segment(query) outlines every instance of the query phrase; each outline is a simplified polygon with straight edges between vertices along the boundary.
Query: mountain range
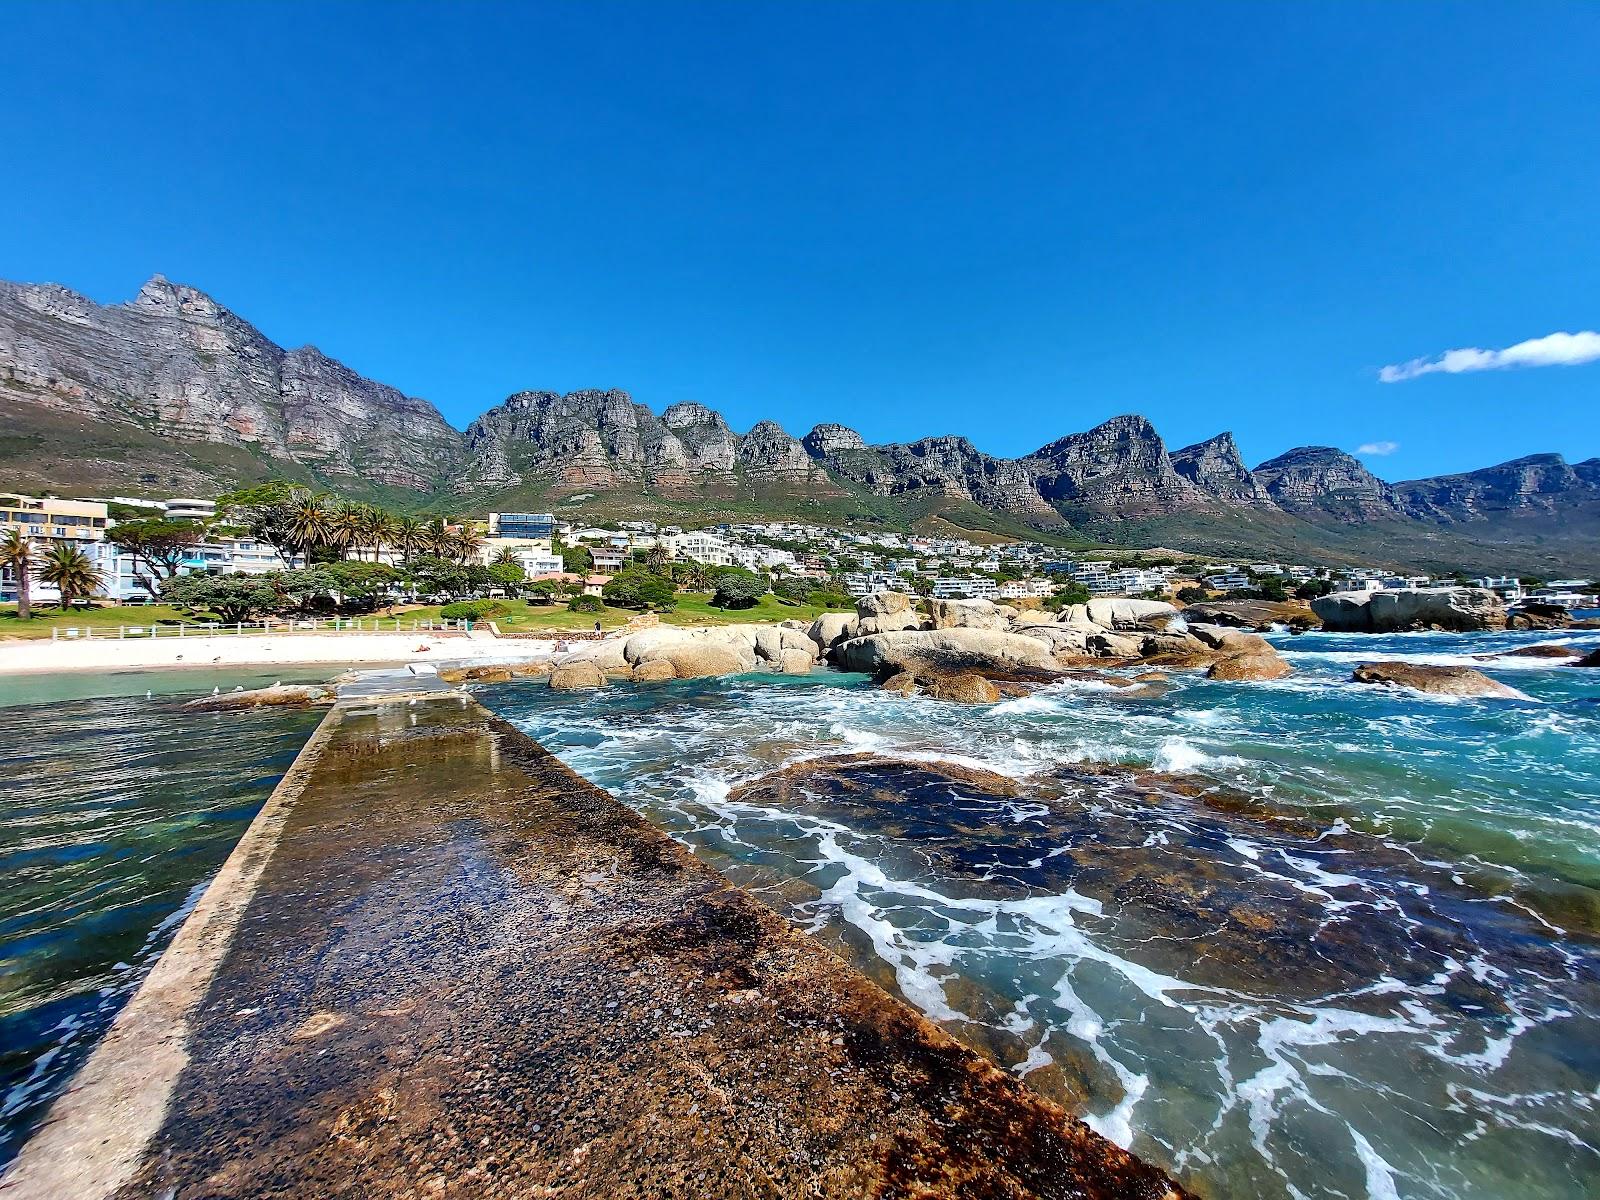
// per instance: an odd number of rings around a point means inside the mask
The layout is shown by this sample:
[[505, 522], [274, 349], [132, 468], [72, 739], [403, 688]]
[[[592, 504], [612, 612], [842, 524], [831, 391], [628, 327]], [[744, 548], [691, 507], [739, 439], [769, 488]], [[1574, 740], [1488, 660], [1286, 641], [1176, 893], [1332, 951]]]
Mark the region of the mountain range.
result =
[[458, 431], [428, 402], [363, 377], [310, 346], [287, 351], [202, 292], [155, 276], [129, 304], [101, 305], [60, 286], [0, 282], [0, 486], [88, 493], [204, 494], [270, 477], [294, 478], [414, 507], [507, 508], [570, 499], [611, 512], [779, 515], [921, 523], [1082, 543], [1145, 545], [1160, 542], [1187, 550], [1486, 570], [1583, 571], [1600, 567], [1600, 458], [1569, 464], [1558, 454], [1535, 455], [1472, 472], [1390, 484], [1332, 446], [1298, 447], [1249, 469], [1229, 432], [1171, 451], [1146, 418], [1125, 414], [1011, 460], [983, 453], [963, 436], [873, 446], [844, 424], [820, 424], [798, 439], [770, 420], [737, 434], [717, 412], [697, 403], [676, 403], [658, 415], [620, 390], [518, 391]]

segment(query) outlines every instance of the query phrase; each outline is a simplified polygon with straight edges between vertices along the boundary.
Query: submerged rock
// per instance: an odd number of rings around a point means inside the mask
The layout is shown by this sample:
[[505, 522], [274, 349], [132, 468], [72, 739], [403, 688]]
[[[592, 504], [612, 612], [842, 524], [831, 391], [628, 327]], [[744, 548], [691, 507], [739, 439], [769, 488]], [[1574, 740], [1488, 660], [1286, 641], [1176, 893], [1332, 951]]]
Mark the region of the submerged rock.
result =
[[991, 704], [999, 701], [1001, 694], [996, 685], [974, 671], [935, 675], [924, 684], [924, 691], [930, 698], [968, 704]]
[[1492, 679], [1476, 669], [1459, 666], [1437, 666], [1388, 661], [1363, 664], [1356, 667], [1351, 680], [1361, 683], [1404, 687], [1431, 694], [1469, 697], [1480, 696], [1516, 699], [1530, 699], [1524, 693]]
[[1483, 660], [1520, 657], [1556, 659], [1578, 657], [1582, 652], [1571, 645], [1538, 644], [1497, 652], [1493, 654], [1477, 656]]
[[1213, 663], [1207, 672], [1207, 678], [1222, 681], [1262, 681], [1278, 679], [1293, 673], [1293, 667], [1273, 650], [1269, 649], [1263, 653], [1244, 653], [1225, 656]]
[[276, 684], [270, 687], [251, 690], [242, 690], [201, 697], [185, 704], [184, 708], [199, 711], [224, 711], [263, 707], [308, 707], [333, 704], [337, 696], [332, 689], [318, 685], [288, 685]]
[[1596, 649], [1577, 662], [1571, 665], [1587, 668], [1600, 668], [1600, 647]]
[[1561, 605], [1531, 601], [1524, 601], [1507, 614], [1507, 628], [1516, 628], [1540, 630], [1569, 628], [1573, 622], [1570, 612]]

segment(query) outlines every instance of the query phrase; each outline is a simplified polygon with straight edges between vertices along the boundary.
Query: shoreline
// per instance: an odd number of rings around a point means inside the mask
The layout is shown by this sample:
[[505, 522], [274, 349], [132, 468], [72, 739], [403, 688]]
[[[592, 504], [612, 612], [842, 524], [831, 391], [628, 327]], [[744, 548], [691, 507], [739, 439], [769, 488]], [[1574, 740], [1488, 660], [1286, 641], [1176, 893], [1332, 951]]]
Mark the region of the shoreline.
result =
[[334, 665], [396, 665], [414, 662], [449, 663], [526, 662], [550, 656], [556, 643], [511, 641], [470, 635], [430, 636], [421, 633], [361, 633], [219, 636], [159, 640], [107, 638], [65, 642], [40, 639], [20, 639], [0, 643], [0, 677], [203, 667]]

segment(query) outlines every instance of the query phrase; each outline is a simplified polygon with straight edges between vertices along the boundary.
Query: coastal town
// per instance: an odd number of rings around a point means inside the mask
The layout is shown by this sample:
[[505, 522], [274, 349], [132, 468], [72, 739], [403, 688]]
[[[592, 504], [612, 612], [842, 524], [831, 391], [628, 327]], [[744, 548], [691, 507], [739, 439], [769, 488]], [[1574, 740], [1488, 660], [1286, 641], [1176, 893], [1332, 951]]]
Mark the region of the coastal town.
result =
[[[890, 590], [931, 598], [1041, 602], [1066, 593], [1096, 597], [1313, 599], [1321, 595], [1456, 585], [1489, 589], [1508, 604], [1551, 605], [1570, 610], [1600, 608], [1591, 578], [1539, 579], [1509, 573], [1444, 578], [1362, 566], [1223, 561], [1164, 550], [1074, 556], [1045, 543], [828, 528], [787, 521], [724, 523], [696, 529], [636, 520], [591, 523], [550, 513], [489, 513], [482, 519], [433, 519], [446, 544], [425, 543], [426, 520], [395, 518], [330, 498], [299, 494], [326, 506], [330, 528], [311, 545], [252, 525], [252, 504], [213, 499], [0, 495], [0, 534], [28, 547], [26, 565], [15, 548], [0, 569], [0, 604], [17, 604], [24, 574], [31, 603], [57, 608], [157, 604], [184, 577], [264, 578], [337, 559], [395, 568], [375, 598], [385, 607], [422, 600], [467, 600], [532, 595], [551, 600], [587, 596], [604, 601], [607, 586], [624, 570], [693, 563], [710, 571], [741, 571], [775, 594], [801, 602], [816, 594], [854, 600]], [[431, 579], [399, 571], [415, 559], [441, 557], [499, 573], [451, 579], [448, 596], [429, 590]]]

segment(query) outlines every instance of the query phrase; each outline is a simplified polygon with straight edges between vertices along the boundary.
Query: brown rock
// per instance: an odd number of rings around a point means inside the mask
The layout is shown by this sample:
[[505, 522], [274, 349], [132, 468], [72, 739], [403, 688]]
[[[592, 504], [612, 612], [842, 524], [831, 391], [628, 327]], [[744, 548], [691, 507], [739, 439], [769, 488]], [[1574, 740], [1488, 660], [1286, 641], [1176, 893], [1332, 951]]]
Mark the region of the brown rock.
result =
[[664, 658], [639, 663], [633, 669], [631, 676], [632, 682], [663, 682], [677, 678], [676, 670], [670, 661]]
[[994, 684], [975, 672], [962, 672], [950, 675], [942, 675], [926, 681], [925, 692], [931, 698], [967, 704], [991, 704], [1000, 701], [1000, 693]]
[[891, 676], [883, 682], [881, 689], [907, 697], [915, 696], [918, 692], [917, 682], [914, 676], [909, 672], [902, 671]]
[[1207, 671], [1207, 678], [1223, 681], [1260, 681], [1281, 678], [1292, 673], [1293, 668], [1275, 652], [1269, 649], [1266, 653], [1249, 653], [1229, 655], [1217, 660]]
[[737, 673], [745, 669], [744, 661], [729, 648], [712, 644], [698, 645], [685, 644], [672, 646], [664, 652], [663, 657], [672, 663], [678, 678], [684, 679], [719, 676]]
[[183, 707], [200, 711], [222, 711], [264, 707], [308, 707], [333, 703], [335, 695], [331, 689], [313, 685], [280, 685], [265, 688], [216, 694], [190, 701]]
[[1489, 660], [1511, 657], [1544, 658], [1553, 659], [1578, 657], [1582, 652], [1570, 645], [1538, 644], [1490, 654], [1478, 656], [1481, 660]]
[[1358, 665], [1351, 676], [1354, 682], [1405, 687], [1432, 694], [1459, 696], [1481, 696], [1520, 699], [1529, 699], [1524, 693], [1494, 680], [1476, 669], [1457, 666], [1435, 666], [1393, 662], [1375, 662]]
[[802, 675], [811, 673], [815, 662], [814, 656], [804, 651], [793, 649], [782, 650], [779, 662], [781, 673], [788, 674]]
[[603, 687], [606, 683], [604, 674], [597, 664], [587, 661], [578, 661], [557, 666], [553, 669], [549, 678], [549, 686], [552, 690], [565, 691], [585, 690]]

